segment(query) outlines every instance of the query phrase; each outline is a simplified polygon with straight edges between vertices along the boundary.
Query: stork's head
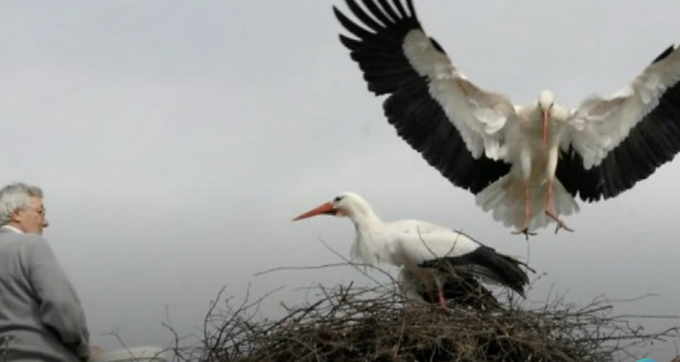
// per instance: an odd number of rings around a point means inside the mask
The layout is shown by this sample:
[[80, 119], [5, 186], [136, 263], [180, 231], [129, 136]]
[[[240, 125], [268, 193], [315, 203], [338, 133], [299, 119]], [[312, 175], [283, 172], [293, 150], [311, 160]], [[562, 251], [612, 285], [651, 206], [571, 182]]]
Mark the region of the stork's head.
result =
[[552, 92], [548, 90], [543, 90], [539, 95], [538, 104], [541, 110], [542, 116], [543, 137], [543, 141], [544, 145], [547, 145], [548, 130], [554, 104], [554, 96]]
[[371, 208], [365, 199], [355, 192], [342, 192], [330, 201], [322, 204], [294, 218], [293, 221], [296, 221], [319, 215], [330, 215], [340, 217], [346, 217], [353, 218], [371, 213]]
[[549, 90], [545, 90], [539, 93], [538, 103], [540, 107], [543, 111], [550, 111], [554, 104], [554, 97], [553, 93]]

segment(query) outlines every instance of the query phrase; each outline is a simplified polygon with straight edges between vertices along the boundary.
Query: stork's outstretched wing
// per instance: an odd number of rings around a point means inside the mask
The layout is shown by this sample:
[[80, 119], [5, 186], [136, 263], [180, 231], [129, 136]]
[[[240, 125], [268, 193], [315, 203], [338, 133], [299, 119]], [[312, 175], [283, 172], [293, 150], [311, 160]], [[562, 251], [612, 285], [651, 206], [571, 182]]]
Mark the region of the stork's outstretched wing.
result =
[[570, 137], [570, 151], [565, 154], [557, 170], [557, 176], [572, 194], [579, 193], [582, 200], [590, 202], [614, 197], [631, 188], [636, 183], [650, 176], [663, 164], [672, 160], [680, 150], [680, 50], [671, 46], [663, 52], [635, 78], [631, 84], [609, 97], [593, 96], [585, 99], [580, 106], [572, 111], [569, 122], [573, 126]]
[[351, 58], [358, 63], [370, 91], [377, 95], [390, 94], [383, 105], [388, 122], [395, 127], [400, 137], [421, 154], [423, 158], [456, 186], [469, 190], [475, 194], [509, 171], [510, 165], [499, 159], [499, 148], [503, 143], [504, 127], [516, 118], [514, 105], [502, 95], [483, 90], [466, 79], [455, 67], [440, 45], [433, 39], [428, 37], [421, 26], [411, 0], [406, 0], [406, 6], [399, 0], [362, 0], [365, 10], [353, 0], [346, 0], [349, 9], [369, 30], [362, 28], [333, 7], [335, 15], [341, 24], [359, 40], [352, 39], [340, 34], [341, 43], [350, 50]]

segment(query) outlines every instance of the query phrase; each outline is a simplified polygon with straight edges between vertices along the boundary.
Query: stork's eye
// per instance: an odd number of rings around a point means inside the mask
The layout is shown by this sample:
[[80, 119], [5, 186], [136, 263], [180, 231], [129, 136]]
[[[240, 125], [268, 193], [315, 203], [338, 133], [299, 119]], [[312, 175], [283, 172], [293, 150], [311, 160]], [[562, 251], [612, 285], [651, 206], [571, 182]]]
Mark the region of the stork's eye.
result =
[[334, 198], [333, 202], [335, 203], [340, 202], [343, 198], [343, 196], [338, 196]]

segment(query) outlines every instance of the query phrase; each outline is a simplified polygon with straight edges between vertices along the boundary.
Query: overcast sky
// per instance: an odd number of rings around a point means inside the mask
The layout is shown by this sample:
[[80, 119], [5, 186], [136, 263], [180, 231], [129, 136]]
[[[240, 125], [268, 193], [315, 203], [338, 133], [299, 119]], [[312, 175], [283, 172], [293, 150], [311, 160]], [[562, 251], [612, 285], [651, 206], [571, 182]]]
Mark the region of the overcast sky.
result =
[[[384, 219], [419, 218], [461, 229], [503, 252], [526, 256], [527, 243], [477, 208], [470, 193], [453, 187], [400, 138], [382, 115], [381, 99], [369, 93], [358, 69], [336, 37], [341, 30], [331, 11], [332, 4], [347, 9], [341, 0], [249, 1], [23, 1], [0, 3], [0, 182], [23, 181], [42, 186], [51, 226], [45, 233], [82, 296], [95, 343], [114, 349], [119, 342], [104, 334], [118, 327], [126, 344], [164, 344], [169, 335], [162, 326], [167, 303], [173, 323], [187, 331], [200, 326], [209, 302], [225, 283], [228, 295], [242, 296], [249, 282], [257, 295], [282, 285], [289, 291], [277, 296], [292, 304], [305, 297], [294, 289], [315, 282], [333, 283], [357, 277], [350, 269], [282, 272], [255, 278], [251, 275], [272, 267], [322, 264], [339, 260], [318, 241], [318, 236], [347, 256], [354, 231], [349, 221], [327, 217], [291, 224], [291, 218], [347, 189], [362, 193]], [[426, 30], [445, 48], [461, 71], [478, 85], [507, 94], [518, 104], [534, 102], [541, 89], [552, 88], [559, 103], [571, 107], [590, 92], [612, 93], [630, 81], [666, 47], [680, 40], [677, 23], [680, 4], [675, 0], [629, 2], [615, 6], [606, 0], [444, 2], [436, 0], [418, 0], [415, 5]], [[678, 262], [678, 216], [680, 164], [676, 159], [618, 198], [590, 206], [581, 202], [581, 212], [564, 220], [576, 233], [552, 234], [553, 226], [531, 239], [530, 262], [538, 271], [548, 273], [528, 296], [543, 301], [550, 286], [569, 293], [571, 300], [584, 303], [601, 294], [614, 299], [639, 297], [652, 292], [659, 296], [624, 305], [616, 312], [679, 314]], [[672, 349], [650, 354], [659, 361], [677, 353]], [[647, 327], [660, 328], [670, 322], [644, 322]]]

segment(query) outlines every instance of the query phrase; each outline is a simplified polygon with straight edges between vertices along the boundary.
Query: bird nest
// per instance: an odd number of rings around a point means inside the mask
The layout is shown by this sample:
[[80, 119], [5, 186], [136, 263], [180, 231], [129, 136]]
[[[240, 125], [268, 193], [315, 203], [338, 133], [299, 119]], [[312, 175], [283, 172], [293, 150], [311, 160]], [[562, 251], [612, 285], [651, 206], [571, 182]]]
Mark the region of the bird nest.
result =
[[612, 315], [612, 306], [604, 300], [598, 300], [581, 307], [566, 303], [560, 298], [533, 308], [522, 306], [525, 302], [506, 295], [499, 307], [486, 311], [453, 305], [448, 310], [436, 305], [406, 303], [395, 291], [339, 285], [329, 290], [321, 287], [316, 300], [294, 308], [285, 307], [286, 315], [278, 320], [256, 319], [262, 298], [254, 302], [244, 302], [235, 308], [228, 304], [227, 310], [216, 310], [217, 302], [213, 302], [205, 320], [204, 335], [199, 347], [180, 347], [178, 338], [174, 350], [179, 361], [241, 362], [308, 361], [409, 361], [453, 361], [464, 362], [497, 361], [604, 362], [618, 360], [619, 353], [628, 353], [633, 346], [662, 340], [673, 335], [671, 330], [648, 334], [640, 333], [641, 328], [632, 328], [627, 320]]

